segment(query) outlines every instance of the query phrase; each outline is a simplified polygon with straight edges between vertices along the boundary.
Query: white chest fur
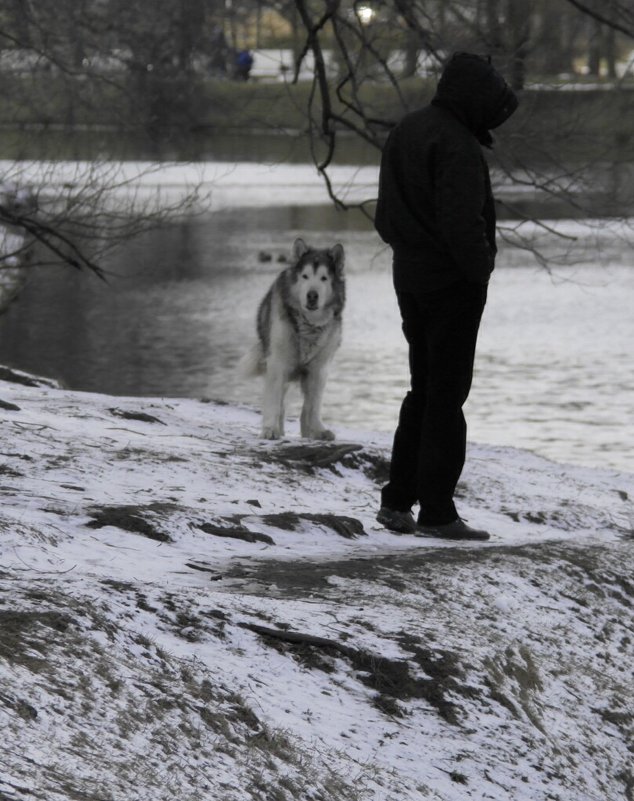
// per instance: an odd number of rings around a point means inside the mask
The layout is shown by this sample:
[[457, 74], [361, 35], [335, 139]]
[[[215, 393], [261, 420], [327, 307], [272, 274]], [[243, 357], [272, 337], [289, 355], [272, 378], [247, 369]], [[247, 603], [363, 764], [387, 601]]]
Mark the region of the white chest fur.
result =
[[302, 318], [297, 323], [297, 354], [298, 366], [302, 368], [307, 366], [314, 360], [324, 356], [326, 361], [339, 346], [341, 338], [341, 325], [340, 320], [332, 318], [324, 324], [318, 325], [311, 324]]

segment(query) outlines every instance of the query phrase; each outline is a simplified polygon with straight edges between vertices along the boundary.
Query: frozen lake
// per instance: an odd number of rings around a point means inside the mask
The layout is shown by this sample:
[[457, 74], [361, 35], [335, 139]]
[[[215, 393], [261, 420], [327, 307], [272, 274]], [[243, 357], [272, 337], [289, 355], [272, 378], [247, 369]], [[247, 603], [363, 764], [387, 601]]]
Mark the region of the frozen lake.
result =
[[[343, 243], [346, 248], [349, 298], [344, 320], [344, 342], [335, 360], [324, 400], [324, 420], [334, 428], [392, 431], [407, 382], [406, 352], [391, 283], [390, 255], [366, 223], [318, 206], [278, 208], [230, 209], [165, 228], [127, 246], [108, 266], [115, 274], [108, 285], [68, 269], [40, 268], [21, 297], [0, 320], [0, 362], [61, 379], [70, 388], [118, 394], [202, 397], [259, 404], [261, 383], [241, 380], [233, 368], [254, 337], [254, 317], [258, 302], [282, 265], [277, 257], [288, 254], [295, 235], [317, 244]], [[518, 249], [503, 245], [484, 316], [472, 393], [466, 407], [471, 441], [528, 448], [559, 461], [631, 470], [634, 447], [634, 372], [632, 368], [634, 257], [627, 244], [599, 229], [591, 244], [578, 226], [574, 230], [577, 265], [555, 267], [551, 274]], [[538, 245], [545, 250], [562, 247], [543, 233]], [[602, 254], [601, 263], [583, 261], [590, 244], [593, 252]], [[299, 412], [298, 395], [291, 396], [291, 414]], [[294, 436], [298, 427], [291, 424], [287, 431]]]

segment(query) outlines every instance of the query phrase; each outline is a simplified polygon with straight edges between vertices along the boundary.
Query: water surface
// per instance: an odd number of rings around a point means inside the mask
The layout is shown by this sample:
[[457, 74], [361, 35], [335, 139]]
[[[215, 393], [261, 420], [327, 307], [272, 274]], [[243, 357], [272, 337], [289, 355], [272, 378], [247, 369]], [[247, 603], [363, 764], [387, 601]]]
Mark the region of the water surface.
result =
[[[259, 405], [260, 381], [240, 379], [234, 367], [254, 337], [254, 317], [258, 303], [288, 255], [295, 235], [322, 246], [342, 241], [347, 253], [348, 295], [342, 348], [336, 356], [324, 401], [324, 419], [330, 427], [392, 432], [407, 383], [406, 353], [391, 283], [390, 254], [362, 219], [315, 206], [227, 211], [169, 226], [127, 245], [108, 265], [112, 274], [108, 285], [67, 268], [44, 268], [34, 271], [26, 291], [0, 320], [0, 362], [58, 378], [71, 388], [115, 394], [206, 397]], [[561, 461], [632, 470], [631, 454], [634, 450], [634, 372], [632, 368], [634, 263], [623, 242], [609, 253], [609, 263], [559, 267], [552, 274], [533, 263], [528, 255], [503, 247], [483, 319], [474, 384], [467, 408], [471, 440], [524, 447]], [[291, 396], [290, 414], [298, 414], [298, 393]], [[287, 431], [294, 436], [298, 426], [292, 422]]]

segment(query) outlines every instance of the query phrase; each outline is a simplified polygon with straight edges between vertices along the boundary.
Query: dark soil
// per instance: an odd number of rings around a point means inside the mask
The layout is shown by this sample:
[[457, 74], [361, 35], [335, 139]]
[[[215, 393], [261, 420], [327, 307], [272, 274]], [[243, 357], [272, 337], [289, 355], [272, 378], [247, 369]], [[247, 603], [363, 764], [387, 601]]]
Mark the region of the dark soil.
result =
[[90, 512], [92, 520], [85, 525], [91, 528], [97, 529], [107, 526], [112, 526], [161, 542], [172, 542], [173, 540], [168, 534], [158, 528], [154, 523], [149, 521], [146, 517], [166, 512], [172, 511], [174, 507], [168, 504], [155, 503], [145, 506], [126, 505], [118, 506], [100, 507]]
[[434, 653], [415, 645], [415, 661], [429, 677], [425, 678], [413, 676], [410, 661], [392, 659], [349, 646], [337, 641], [289, 630], [285, 628], [274, 629], [256, 624], [244, 623], [243, 627], [253, 631], [282, 651], [290, 654], [305, 667], [334, 673], [334, 658], [342, 658], [348, 661], [362, 683], [376, 691], [374, 703], [384, 713], [395, 716], [403, 716], [398, 700], [425, 699], [447, 723], [459, 724], [458, 705], [447, 698], [449, 691], [462, 694], [459, 680], [463, 678], [463, 672], [455, 655], [446, 653]]

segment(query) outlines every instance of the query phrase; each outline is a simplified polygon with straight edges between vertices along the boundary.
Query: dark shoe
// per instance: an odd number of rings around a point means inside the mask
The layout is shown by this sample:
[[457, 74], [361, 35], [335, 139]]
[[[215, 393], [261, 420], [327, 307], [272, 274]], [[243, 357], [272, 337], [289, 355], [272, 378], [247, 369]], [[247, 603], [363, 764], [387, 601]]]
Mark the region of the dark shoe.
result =
[[381, 507], [377, 515], [376, 520], [386, 528], [391, 531], [403, 534], [414, 534], [417, 530], [417, 526], [412, 514], [410, 511], [404, 512], [393, 510], [387, 507]]
[[472, 528], [465, 523], [461, 518], [457, 518], [456, 520], [448, 524], [434, 525], [429, 525], [417, 524], [417, 532], [426, 536], [455, 540], [474, 540], [481, 541], [488, 540], [490, 536], [489, 532]]

